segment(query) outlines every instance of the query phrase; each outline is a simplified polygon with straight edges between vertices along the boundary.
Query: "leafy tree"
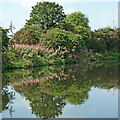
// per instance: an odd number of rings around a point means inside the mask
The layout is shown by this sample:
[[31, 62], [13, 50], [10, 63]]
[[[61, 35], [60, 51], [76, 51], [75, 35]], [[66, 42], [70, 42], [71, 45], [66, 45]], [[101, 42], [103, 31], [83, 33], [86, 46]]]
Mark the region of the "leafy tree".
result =
[[89, 21], [85, 14], [84, 14], [81, 12], [74, 12], [72, 13], [67, 15], [66, 19], [65, 20], [66, 23], [75, 24], [73, 25], [83, 26], [89, 28], [89, 24], [88, 26]]
[[57, 4], [54, 2], [39, 2], [38, 4], [33, 7], [32, 8], [32, 12], [30, 14], [30, 19], [28, 20], [27, 21], [26, 25], [36, 24], [40, 24], [41, 25], [43, 29], [48, 29], [52, 27], [54, 27], [65, 18], [65, 15], [63, 11], [63, 7], [61, 5]]

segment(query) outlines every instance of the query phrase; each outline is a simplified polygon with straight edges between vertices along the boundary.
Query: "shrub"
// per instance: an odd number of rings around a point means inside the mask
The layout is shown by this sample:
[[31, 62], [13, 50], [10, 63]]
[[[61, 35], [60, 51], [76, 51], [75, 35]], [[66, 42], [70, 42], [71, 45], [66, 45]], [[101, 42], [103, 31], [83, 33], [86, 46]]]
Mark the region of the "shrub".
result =
[[85, 45], [83, 39], [83, 37], [82, 36], [77, 34], [73, 34], [72, 32], [67, 32], [69, 31], [62, 30], [58, 28], [56, 28], [49, 30], [49, 31], [41, 36], [41, 39], [40, 44], [46, 46], [50, 47], [48, 48], [53, 48], [55, 50], [60, 50], [65, 49], [62, 51], [67, 50], [71, 52], [74, 51], [79, 51], [79, 48]]
[[60, 23], [58, 26], [58, 28], [63, 30], [72, 32], [73, 33], [76, 31], [75, 26], [77, 26], [69, 23]]
[[87, 54], [87, 50], [85, 46], [85, 43], [83, 39], [83, 36], [79, 34], [74, 34], [73, 32], [64, 30], [57, 28], [53, 28], [55, 29], [52, 29], [48, 31], [46, 32], [48, 33], [42, 34], [41, 38], [40, 45], [45, 46], [46, 46], [50, 49], [53, 49], [57, 51], [57, 56], [59, 56], [61, 58], [65, 59], [67, 63], [71, 62], [75, 63], [79, 61], [81, 61], [82, 56], [85, 56]]
[[73, 34], [77, 34], [82, 36], [86, 46], [88, 46], [90, 44], [91, 36], [91, 32], [90, 28], [89, 28], [82, 26], [75, 25], [71, 24], [61, 23], [63, 24], [59, 24], [58, 28], [59, 28], [66, 31], [72, 32]]
[[40, 40], [41, 35], [43, 31], [40, 25], [36, 24], [38, 25], [33, 25], [27, 26], [23, 28], [17, 32], [15, 34], [12, 40], [16, 42], [14, 43], [21, 44], [30, 44], [28, 45], [34, 44], [38, 44]]
[[90, 28], [85, 27], [81, 26], [75, 26], [75, 33], [81, 35], [82, 35], [83, 39], [85, 43], [85, 45], [86, 47], [90, 45], [91, 39], [91, 32]]
[[104, 29], [99, 29], [94, 31], [93, 33], [92, 31], [92, 38], [90, 43], [89, 48], [94, 50], [96, 52], [102, 52], [109, 51], [113, 49], [118, 49], [118, 41], [120, 41], [118, 34], [118, 30], [117, 29], [107, 28], [102, 28]]

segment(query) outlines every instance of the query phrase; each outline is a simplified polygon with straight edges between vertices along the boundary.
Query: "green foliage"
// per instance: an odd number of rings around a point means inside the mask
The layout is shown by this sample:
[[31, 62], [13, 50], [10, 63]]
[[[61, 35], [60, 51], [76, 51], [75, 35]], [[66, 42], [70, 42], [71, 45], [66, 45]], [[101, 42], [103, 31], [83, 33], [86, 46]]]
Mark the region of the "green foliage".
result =
[[39, 24], [40, 24], [43, 29], [48, 29], [52, 27], [54, 27], [60, 23], [65, 17], [65, 15], [63, 11], [63, 7], [61, 5], [57, 4], [54, 2], [47, 2], [43, 1], [45, 2], [39, 2], [33, 7], [32, 8], [32, 12], [30, 14], [30, 19], [28, 20], [27, 21], [26, 25]]
[[72, 24], [66, 23], [60, 23], [57, 27], [63, 30], [72, 32], [73, 33], [77, 32], [76, 31], [75, 26], [77, 26]]
[[15, 34], [12, 40], [16, 42], [14, 43], [21, 44], [30, 44], [28, 45], [34, 44], [38, 44], [40, 40], [41, 35], [43, 32], [43, 31], [40, 25], [36, 24], [34, 25], [30, 25], [23, 28], [17, 32]]
[[91, 61], [94, 61], [100, 63], [98, 62], [109, 61], [114, 60], [114, 62], [117, 61], [115, 62], [119, 61], [120, 56], [120, 52], [119, 54], [117, 50], [117, 53], [114, 49], [114, 51], [110, 51], [102, 53], [92, 53]]
[[112, 52], [111, 51], [103, 53], [104, 58], [107, 60], [119, 60], [120, 56], [120, 53], [116, 52]]
[[3, 69], [15, 68], [28, 67], [30, 65], [32, 65], [29, 59], [25, 59], [24, 57], [25, 53], [24, 52], [19, 50], [9, 49], [10, 50], [5, 50], [2, 56], [2, 65]]
[[120, 40], [119, 35], [118, 37], [119, 33], [118, 35], [118, 31], [117, 29], [107, 28], [102, 28], [104, 29], [99, 29], [94, 31], [93, 33], [92, 31], [92, 38], [90, 42], [89, 49], [92, 49], [96, 52], [102, 52], [109, 51], [113, 49], [118, 49], [118, 43]]
[[28, 48], [22, 47], [24, 48], [16, 47], [14, 48], [16, 49], [9, 48], [9, 50], [5, 50], [3, 54], [2, 61], [3, 68], [26, 68], [31, 67], [42, 66], [55, 65], [60, 64], [64, 64], [65, 62], [65, 61], [57, 56], [56, 55], [56, 54], [49, 52], [40, 49], [36, 50], [33, 48]]
[[2, 47], [8, 48], [9, 41], [9, 37], [7, 35], [7, 31], [8, 33], [7, 29], [2, 29], [4, 28], [0, 27], [0, 48], [2, 44]]
[[78, 60], [77, 58], [79, 57], [79, 61], [80, 61], [82, 57], [82, 53], [84, 53], [84, 55], [86, 55], [85, 53], [87, 52], [85, 47], [85, 43], [83, 39], [83, 36], [82, 35], [71, 33], [73, 32], [63, 30], [58, 28], [53, 28], [55, 29], [52, 29], [48, 31], [46, 32], [48, 33], [43, 34], [41, 37], [40, 45], [45, 46], [47, 46], [50, 50], [51, 48], [54, 49], [56, 52], [57, 50], [57, 56], [59, 56], [59, 57], [64, 59], [68, 62], [77, 62]]
[[84, 46], [84, 42], [81, 35], [75, 34], [71, 34], [73, 33], [64, 30], [58, 29], [60, 28], [56, 28], [49, 30], [47, 33], [42, 35], [41, 40], [41, 44], [45, 43], [44, 44], [49, 46], [50, 48], [59, 49], [59, 47], [65, 47], [69, 50], [75, 49], [73, 48], [78, 46], [80, 46], [78, 47]]
[[[120, 48], [120, 43], [119, 45], [120, 41], [120, 28], [116, 29], [118, 30], [118, 39], [119, 39], [118, 43], [118, 47]], [[119, 53], [119, 51], [120, 50], [118, 49], [118, 51]]]
[[80, 36], [81, 34], [85, 43], [85, 45], [87, 48], [90, 44], [91, 36], [91, 32], [90, 28], [82, 26], [75, 26], [75, 33], [79, 34]]
[[64, 20], [66, 23], [73, 24], [78, 26], [82, 26], [85, 27], [90, 28], [88, 24], [89, 22], [88, 17], [87, 19], [86, 15], [81, 12], [74, 12], [72, 13], [67, 15], [66, 19]]
[[91, 32], [90, 28], [89, 28], [82, 26], [81, 26], [70, 24], [66, 23], [68, 24], [64, 23], [60, 23], [62, 24], [59, 24], [58, 28], [59, 28], [66, 31], [73, 32], [71, 33], [81, 35], [84, 41], [86, 46], [88, 46], [90, 44], [91, 36]]

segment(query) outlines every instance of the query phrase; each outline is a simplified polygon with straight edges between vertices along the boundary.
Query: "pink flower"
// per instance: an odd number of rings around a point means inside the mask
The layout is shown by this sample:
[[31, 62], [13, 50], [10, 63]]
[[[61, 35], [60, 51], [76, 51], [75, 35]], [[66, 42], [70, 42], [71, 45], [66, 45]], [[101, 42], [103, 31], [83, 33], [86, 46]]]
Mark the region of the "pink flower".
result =
[[[43, 51], [52, 52], [54, 52], [54, 49], [48, 49], [47, 47], [43, 47], [38, 45], [29, 45], [19, 44], [15, 44], [15, 47], [18, 48], [18, 47], [22, 48], [26, 48], [30, 49], [33, 48], [35, 50], [39, 50], [39, 49]], [[56, 50], [56, 52], [57, 52], [57, 51]], [[56, 53], [55, 52], [55, 54], [56, 54]]]
[[33, 83], [39, 83], [39, 80], [37, 79], [33, 81], [35, 82]]

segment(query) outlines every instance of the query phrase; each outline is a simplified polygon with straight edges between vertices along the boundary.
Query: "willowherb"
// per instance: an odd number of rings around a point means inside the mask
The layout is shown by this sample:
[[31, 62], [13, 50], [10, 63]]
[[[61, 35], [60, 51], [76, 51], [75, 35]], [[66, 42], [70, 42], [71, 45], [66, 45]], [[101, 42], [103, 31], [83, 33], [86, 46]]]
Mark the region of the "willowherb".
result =
[[30, 49], [39, 50], [39, 49], [43, 51], [46, 51], [51, 53], [55, 53], [55, 55], [58, 51], [57, 49], [56, 51], [53, 49], [49, 49], [46, 47], [41, 46], [37, 45], [32, 45], [34, 44], [30, 45], [20, 44], [15, 44], [15, 47], [18, 48], [18, 47], [21, 48], [26, 48]]

